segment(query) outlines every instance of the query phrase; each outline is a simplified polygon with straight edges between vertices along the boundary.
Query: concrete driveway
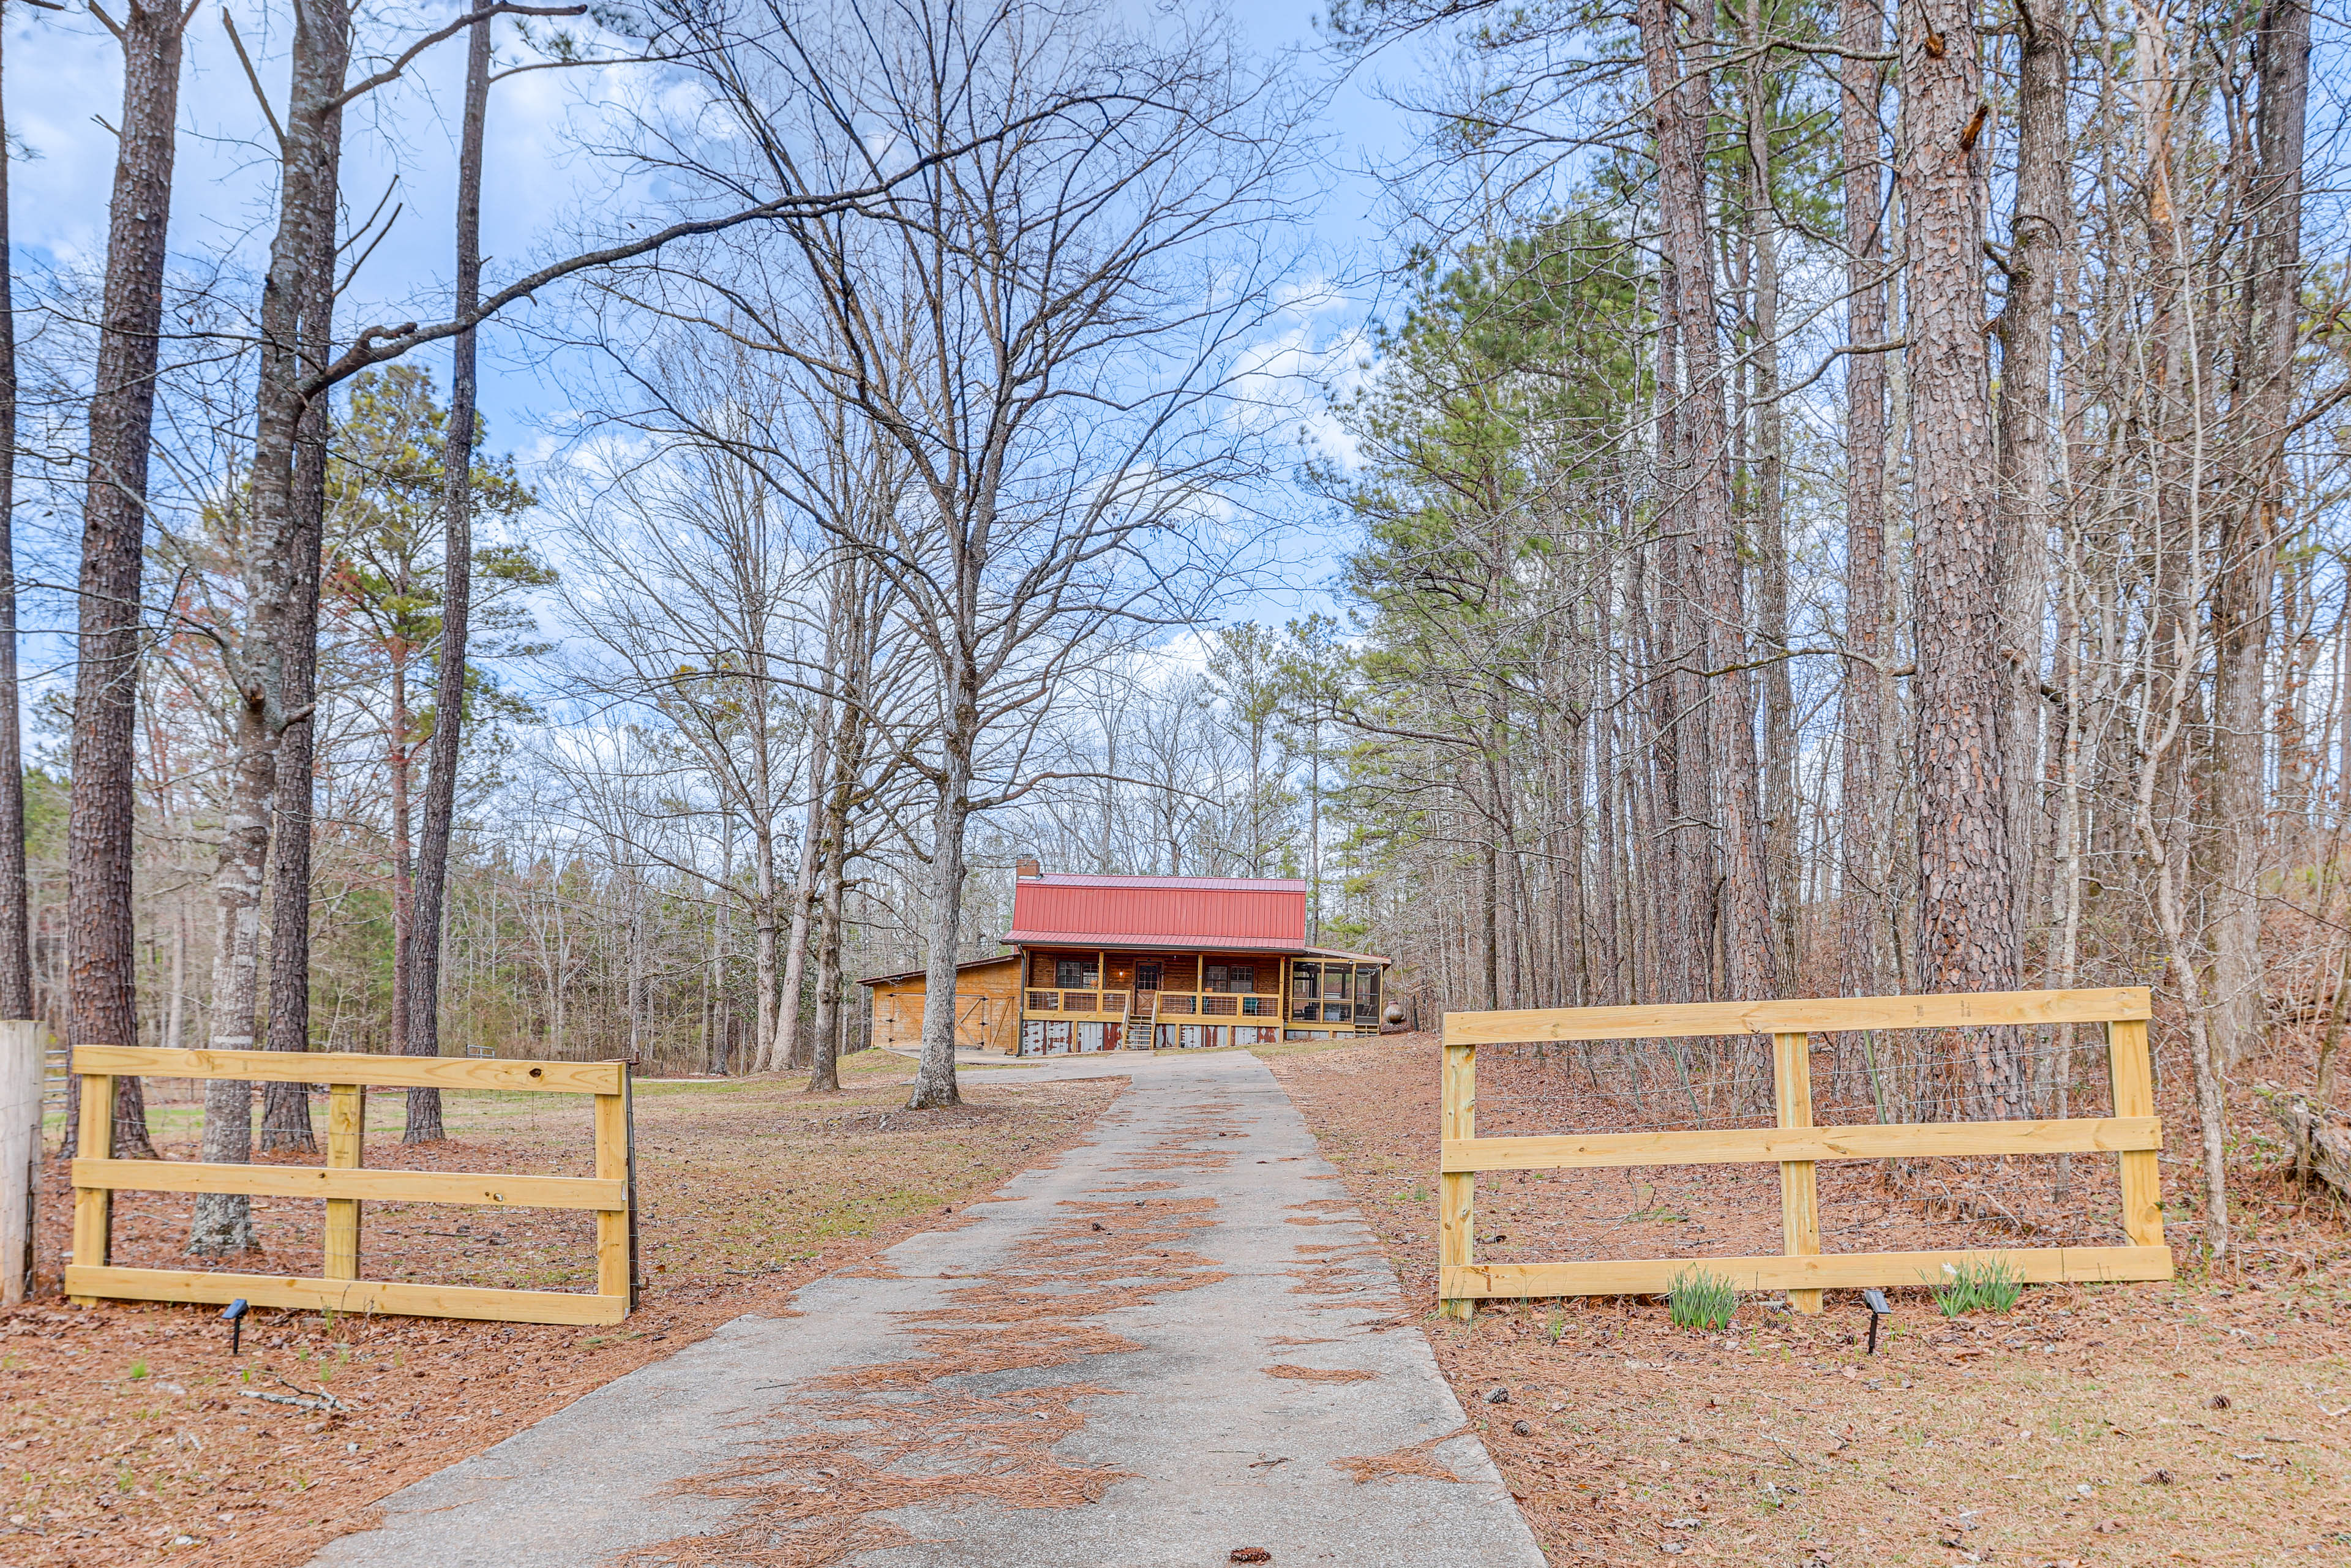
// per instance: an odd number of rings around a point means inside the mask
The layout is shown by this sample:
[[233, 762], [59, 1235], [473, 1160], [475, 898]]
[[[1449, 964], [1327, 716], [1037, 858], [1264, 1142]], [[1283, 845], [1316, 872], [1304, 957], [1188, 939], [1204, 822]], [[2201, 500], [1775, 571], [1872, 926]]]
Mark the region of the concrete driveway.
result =
[[993, 1202], [796, 1293], [793, 1317], [737, 1319], [708, 1339], [611, 1383], [493, 1448], [391, 1496], [381, 1529], [337, 1541], [313, 1561], [321, 1568], [523, 1568], [755, 1561], [841, 1563], [869, 1568], [1186, 1568], [1229, 1562], [1236, 1548], [1263, 1548], [1271, 1562], [1368, 1568], [1541, 1568], [1542, 1555], [1437, 1369], [1395, 1279], [1300, 1116], [1260, 1061], [1238, 1053], [1056, 1058], [1019, 1077], [1131, 1076], [1089, 1143], [1008, 1183]]

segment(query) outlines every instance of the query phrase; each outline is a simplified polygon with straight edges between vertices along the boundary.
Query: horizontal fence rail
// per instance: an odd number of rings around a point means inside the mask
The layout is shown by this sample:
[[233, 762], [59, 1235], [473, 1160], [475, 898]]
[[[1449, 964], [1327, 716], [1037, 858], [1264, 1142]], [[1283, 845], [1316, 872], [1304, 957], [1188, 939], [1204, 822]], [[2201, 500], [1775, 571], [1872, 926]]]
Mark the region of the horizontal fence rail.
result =
[[[1822, 1289], [1916, 1284], [1965, 1262], [2003, 1261], [2029, 1282], [2170, 1279], [2173, 1260], [2163, 1236], [2158, 1158], [2163, 1131], [2156, 1113], [2147, 1031], [2152, 998], [2145, 987], [2100, 989], [1447, 1013], [1443, 1038], [1439, 1240], [1441, 1312], [1467, 1319], [1478, 1299], [1664, 1292], [1680, 1271], [1701, 1266], [1745, 1290], [1785, 1290], [1798, 1311], [1819, 1312]], [[1473, 1260], [1477, 1172], [1738, 1163], [1777, 1163], [1782, 1172], [1782, 1255], [1482, 1265]], [[1821, 1255], [1815, 1166], [1820, 1160], [1958, 1157], [2057, 1153], [2115, 1153], [2120, 1174], [2125, 1246]], [[1817, 1032], [1973, 1028], [2075, 1023], [2105, 1027], [2114, 1115], [2077, 1119], [1814, 1125], [1809, 1038]], [[1775, 1127], [1480, 1138], [1475, 1132], [1475, 1051], [1482, 1044], [1705, 1038], [1767, 1034], [1772, 1038]]]
[[[66, 1295], [81, 1303], [109, 1298], [220, 1304], [242, 1298], [254, 1305], [587, 1325], [618, 1324], [634, 1307], [634, 1187], [630, 1079], [624, 1064], [100, 1046], [81, 1046], [72, 1052], [71, 1068], [81, 1079], [78, 1148], [106, 1152], [74, 1159], [73, 1253], [65, 1273]], [[580, 1209], [597, 1214], [597, 1290], [594, 1294], [408, 1283], [360, 1279], [361, 1203], [368, 1200]], [[571, 1093], [592, 1097], [596, 1176], [591, 1178], [494, 1173], [362, 1169], [366, 1086], [381, 1086]], [[115, 1079], [119, 1076], [205, 1078], [329, 1084], [328, 1163], [323, 1166], [268, 1166], [110, 1158]], [[111, 1194], [119, 1189], [322, 1198], [327, 1211], [320, 1279], [112, 1266]]]

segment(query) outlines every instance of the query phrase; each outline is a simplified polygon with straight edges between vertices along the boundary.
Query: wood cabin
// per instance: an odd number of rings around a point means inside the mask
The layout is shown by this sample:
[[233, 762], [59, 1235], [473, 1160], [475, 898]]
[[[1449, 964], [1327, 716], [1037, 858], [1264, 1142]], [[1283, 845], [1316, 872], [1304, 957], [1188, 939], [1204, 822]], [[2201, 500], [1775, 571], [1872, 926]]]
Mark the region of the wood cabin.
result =
[[[1010, 955], [958, 966], [958, 1044], [1017, 1056], [1136, 1049], [1199, 1049], [1380, 1033], [1385, 958], [1307, 945], [1306, 883], [1299, 880], [1044, 873], [1033, 861], [1022, 861], [1016, 886]], [[866, 979], [874, 995], [874, 1044], [918, 1044], [925, 977], [917, 972]]]

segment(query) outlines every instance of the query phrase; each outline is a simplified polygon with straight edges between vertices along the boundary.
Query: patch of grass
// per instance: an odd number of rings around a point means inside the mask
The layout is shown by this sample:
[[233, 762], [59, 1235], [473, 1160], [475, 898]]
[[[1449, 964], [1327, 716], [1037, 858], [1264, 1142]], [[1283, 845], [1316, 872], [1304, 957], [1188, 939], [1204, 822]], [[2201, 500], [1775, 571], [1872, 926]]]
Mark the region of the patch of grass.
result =
[[1944, 1264], [1942, 1281], [1928, 1279], [1928, 1287], [1943, 1317], [1949, 1318], [1974, 1312], [2006, 1312], [2013, 1309], [2022, 1295], [2022, 1272], [2001, 1260], [1969, 1260], [1955, 1265]]
[[1729, 1326], [1735, 1318], [1740, 1296], [1729, 1281], [1694, 1266], [1677, 1274], [1670, 1286], [1667, 1301], [1669, 1319], [1677, 1327], [1715, 1333]]
[[134, 1360], [129, 1370], [128, 1375], [131, 1380], [139, 1380], [146, 1378], [149, 1375], [149, 1367], [145, 1359]]

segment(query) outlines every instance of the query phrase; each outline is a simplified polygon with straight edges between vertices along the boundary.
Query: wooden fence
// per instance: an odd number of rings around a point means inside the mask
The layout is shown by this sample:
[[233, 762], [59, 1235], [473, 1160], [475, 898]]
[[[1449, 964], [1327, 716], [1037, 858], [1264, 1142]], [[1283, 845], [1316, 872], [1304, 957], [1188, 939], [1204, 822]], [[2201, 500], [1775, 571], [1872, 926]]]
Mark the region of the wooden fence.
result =
[[[2162, 1131], [2155, 1108], [2147, 1027], [2151, 1001], [2145, 987], [2107, 989], [1457, 1013], [1447, 1014], [1443, 1040], [1439, 1249], [1441, 1312], [1466, 1320], [1478, 1299], [1666, 1292], [1677, 1273], [1698, 1265], [1746, 1290], [1786, 1290], [1797, 1311], [1819, 1312], [1822, 1289], [1918, 1284], [1949, 1263], [2000, 1259], [2030, 1281], [2170, 1279], [2173, 1260], [2164, 1239], [2158, 1164]], [[1472, 1260], [1476, 1172], [1720, 1163], [1778, 1163], [1782, 1176], [1782, 1255], [1483, 1265]], [[1933, 1158], [2106, 1151], [2118, 1155], [2125, 1246], [1821, 1255], [1815, 1162], [1827, 1159]], [[2114, 1115], [2095, 1118], [1813, 1126], [1809, 1039], [1813, 1032], [2076, 1023], [2105, 1025]], [[1475, 1133], [1475, 1059], [1479, 1044], [1718, 1037], [1763, 1034], [1773, 1038], [1774, 1128], [1480, 1138]]]
[[[71, 1167], [75, 1194], [71, 1260], [65, 1271], [65, 1292], [78, 1302], [108, 1298], [301, 1308], [571, 1324], [620, 1323], [634, 1306], [634, 1157], [630, 1080], [625, 1064], [96, 1046], [74, 1050], [72, 1069], [82, 1077], [78, 1146], [110, 1153], [116, 1075], [329, 1083], [327, 1150], [324, 1167], [78, 1157]], [[370, 1199], [595, 1210], [598, 1290], [595, 1294], [431, 1285], [360, 1279], [361, 1204]], [[593, 1095], [595, 1177], [361, 1169], [365, 1085]], [[113, 1267], [110, 1255], [110, 1195], [120, 1189], [324, 1198], [323, 1278], [277, 1277], [210, 1271]]]

